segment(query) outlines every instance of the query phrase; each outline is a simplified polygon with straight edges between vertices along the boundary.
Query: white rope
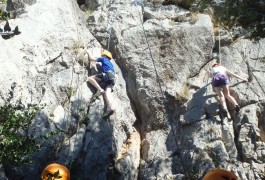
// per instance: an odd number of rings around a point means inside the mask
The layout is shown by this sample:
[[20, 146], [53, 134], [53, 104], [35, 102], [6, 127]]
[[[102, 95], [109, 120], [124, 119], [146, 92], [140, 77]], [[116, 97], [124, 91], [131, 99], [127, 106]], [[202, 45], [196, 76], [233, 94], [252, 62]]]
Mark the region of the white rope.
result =
[[[168, 109], [166, 103], [166, 98], [163, 92], [161, 83], [157, 70], [155, 63], [155, 58], [154, 60], [153, 54], [151, 50], [151, 48], [147, 37], [145, 28], [144, 27], [144, 22], [142, 16], [143, 18], [144, 9], [144, 5], [141, 6], [142, 10], [142, 14], [141, 12], [138, 12], [139, 14], [141, 26], [144, 34], [145, 40], [146, 45], [147, 43], [149, 53], [152, 61], [152, 64], [154, 68], [158, 84], [162, 99], [163, 99], [163, 104], [166, 111], [165, 113], [164, 111], [165, 116], [167, 117], [172, 129], [176, 145], [176, 148], [178, 152], [180, 152], [180, 150], [176, 133], [175, 134], [175, 129], [173, 128], [173, 124], [172, 124], [170, 119], [168, 117]], [[180, 160], [180, 162], [182, 166], [185, 178], [185, 180], [188, 180], [186, 171], [186, 167], [185, 167], [183, 158], [181, 153], [179, 153]]]
[[221, 49], [220, 36], [220, 27], [218, 24], [218, 34], [219, 44], [218, 42], [219, 46], [219, 50], [218, 48], [219, 54], [219, 62], [218, 62], [221, 66], [221, 57], [222, 59], [221, 54]]
[[[76, 22], [76, 30], [78, 42], [77, 47], [77, 51], [75, 53], [75, 57], [73, 57], [73, 67], [76, 63], [77, 58], [78, 54], [78, 50], [80, 49], [80, 34], [77, 21], [78, 17], [74, 10], [73, 13], [73, 17], [77, 18], [72, 20], [75, 22]], [[74, 70], [72, 66], [72, 72], [69, 85], [70, 85], [70, 90], [69, 97], [71, 98], [73, 94], [73, 90], [72, 89], [73, 84]], [[83, 78], [85, 77], [84, 62], [83, 60], [82, 65], [83, 75], [82, 79]], [[67, 111], [70, 112], [71, 112], [71, 110], [72, 104], [70, 99], [69, 101], [69, 106]], [[78, 100], [82, 98], [82, 93], [78, 94]], [[76, 131], [77, 133], [80, 127], [79, 122]], [[77, 87], [81, 86], [80, 85], [79, 77], [78, 80]], [[67, 117], [66, 126], [66, 128], [69, 120], [69, 117]], [[79, 110], [80, 104], [78, 104], [77, 110]], [[72, 164], [70, 163], [69, 166], [70, 170]], [[70, 143], [70, 137], [67, 141]], [[82, 86], [81, 87], [80, 93], [81, 92], [82, 92]], [[76, 132], [76, 136], [76, 137], [78, 136]], [[72, 159], [70, 159], [70, 161], [71, 163]], [[82, 83], [84, 82], [82, 81], [80, 82]], [[73, 146], [75, 147], [75, 143]], [[81, 98], [80, 95], [81, 94]]]

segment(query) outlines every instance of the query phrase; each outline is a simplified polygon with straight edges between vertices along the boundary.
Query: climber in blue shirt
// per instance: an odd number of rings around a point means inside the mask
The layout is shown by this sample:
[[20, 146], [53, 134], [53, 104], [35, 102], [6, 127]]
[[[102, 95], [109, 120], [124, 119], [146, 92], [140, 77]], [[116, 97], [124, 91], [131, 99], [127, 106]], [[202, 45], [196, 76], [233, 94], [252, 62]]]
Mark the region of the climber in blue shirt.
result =
[[[111, 61], [112, 57], [112, 54], [108, 51], [105, 50], [99, 58], [95, 59], [94, 59], [90, 57], [90, 59], [96, 61], [96, 62], [101, 64], [101, 73], [91, 76], [89, 76], [87, 80], [97, 89], [97, 91], [94, 95], [93, 98], [96, 98], [100, 96], [101, 95], [103, 95], [106, 102], [107, 108], [106, 112], [102, 115], [103, 120], [104, 119], [108, 119], [114, 112], [114, 109], [113, 109], [110, 97], [112, 90], [113, 92], [113, 87], [115, 84], [115, 74], [114, 67]], [[104, 89], [100, 86], [98, 82], [104, 82], [106, 85]]]

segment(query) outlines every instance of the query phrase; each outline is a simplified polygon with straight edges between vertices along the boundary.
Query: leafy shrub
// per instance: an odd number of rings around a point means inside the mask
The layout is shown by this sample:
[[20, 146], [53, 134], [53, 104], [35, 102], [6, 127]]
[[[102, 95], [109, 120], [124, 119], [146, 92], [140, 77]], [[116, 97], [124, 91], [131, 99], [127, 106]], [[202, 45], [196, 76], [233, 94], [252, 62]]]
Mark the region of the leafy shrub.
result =
[[[8, 20], [10, 17], [10, 13], [7, 12], [1, 9], [0, 10], [0, 20]], [[7, 2], [7, 0], [0, 0], [1, 3], [0, 4], [3, 3], [1, 4], [6, 4]]]
[[0, 107], [0, 138], [1, 140], [0, 145], [0, 149], [1, 153], [0, 156], [0, 160], [3, 164], [8, 163], [14, 163], [16, 164], [20, 162], [24, 162], [29, 154], [30, 154], [37, 150], [38, 148], [34, 139], [28, 136], [27, 135], [28, 127], [32, 120], [35, 116], [39, 110], [36, 106], [32, 106], [26, 107], [23, 106], [20, 101], [16, 105], [6, 104]]
[[7, 0], [0, 0], [0, 1], [2, 4], [6, 4], [7, 2]]
[[29, 127], [32, 121], [39, 112], [41, 108], [36, 105], [30, 104], [26, 106], [21, 103], [23, 102], [18, 101], [14, 104], [11, 103], [11, 99], [13, 98], [13, 92], [14, 86], [10, 90], [9, 96], [6, 100], [4, 105], [0, 106], [0, 163], [5, 164], [13, 164], [17, 165], [29, 161], [28, 158], [31, 154], [40, 148], [40, 147], [33, 137], [28, 136]]
[[94, 11], [95, 10], [90, 7], [87, 7], [85, 10], [85, 12], [87, 15], [88, 16], [92, 15], [92, 14]]
[[200, 12], [204, 12], [205, 10], [209, 8], [213, 10], [213, 23], [216, 25], [220, 25], [224, 28], [228, 29], [233, 27], [240, 26], [248, 30], [247, 36], [251, 38], [261, 38], [265, 37], [265, 2], [258, 0], [225, 0], [221, 1], [217, 4], [212, 0], [165, 0], [162, 5], [177, 5], [183, 7], [192, 11]]
[[105, 19], [103, 15], [100, 15], [98, 18], [98, 22], [102, 23], [103, 21], [104, 23]]
[[10, 13], [7, 12], [0, 9], [0, 20], [8, 20], [10, 17]]
[[206, 0], [202, 1], [198, 1], [197, 6], [196, 5], [197, 10], [202, 11], [208, 7], [212, 7], [214, 11], [213, 17], [214, 21], [214, 24], [219, 24], [226, 28], [231, 28], [237, 26], [241, 26], [249, 30], [249, 37], [252, 38], [258, 38], [265, 37], [265, 30], [264, 32], [265, 24], [265, 15], [264, 11], [265, 3], [259, 0], [225, 0], [221, 3], [217, 5], [212, 3], [212, 0]]

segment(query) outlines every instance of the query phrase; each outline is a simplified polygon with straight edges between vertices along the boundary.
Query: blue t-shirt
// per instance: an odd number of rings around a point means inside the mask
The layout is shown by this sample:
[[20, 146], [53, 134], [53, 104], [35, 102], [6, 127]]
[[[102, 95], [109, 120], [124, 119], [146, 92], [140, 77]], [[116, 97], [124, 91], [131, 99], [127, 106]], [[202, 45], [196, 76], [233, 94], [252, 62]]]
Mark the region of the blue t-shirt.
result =
[[97, 62], [101, 62], [102, 64], [102, 72], [105, 72], [111, 70], [113, 73], [114, 71], [114, 67], [110, 60], [108, 58], [104, 57], [99, 57], [101, 58], [97, 58]]

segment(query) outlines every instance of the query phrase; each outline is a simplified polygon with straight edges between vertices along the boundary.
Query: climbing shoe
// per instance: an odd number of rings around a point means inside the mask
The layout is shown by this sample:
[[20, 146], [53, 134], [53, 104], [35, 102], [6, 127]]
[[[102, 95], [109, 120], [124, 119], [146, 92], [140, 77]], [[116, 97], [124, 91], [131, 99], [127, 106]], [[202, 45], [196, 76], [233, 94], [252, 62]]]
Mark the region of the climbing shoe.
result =
[[235, 106], [235, 111], [238, 113], [240, 110], [240, 106], [238, 105]]
[[107, 119], [115, 112], [112, 110], [107, 110], [101, 117], [106, 120]]
[[97, 98], [101, 95], [104, 94], [105, 91], [103, 90], [98, 90], [93, 96], [93, 98]]

